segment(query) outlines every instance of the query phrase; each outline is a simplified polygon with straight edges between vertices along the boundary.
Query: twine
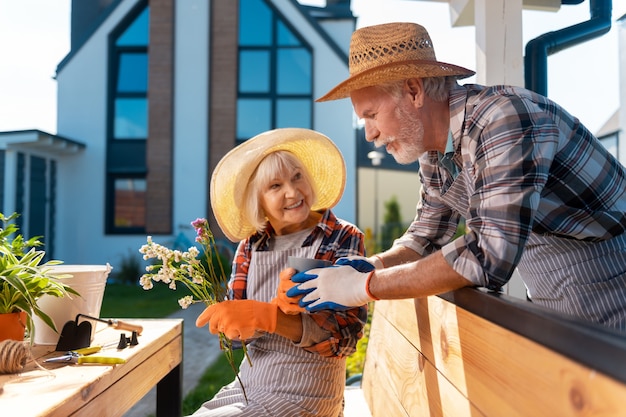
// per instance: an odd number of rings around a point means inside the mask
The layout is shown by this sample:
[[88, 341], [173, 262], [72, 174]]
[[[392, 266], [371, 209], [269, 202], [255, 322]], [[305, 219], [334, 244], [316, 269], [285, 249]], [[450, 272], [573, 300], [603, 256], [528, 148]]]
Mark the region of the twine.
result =
[[24, 367], [30, 355], [30, 351], [24, 342], [12, 340], [4, 340], [0, 342], [0, 374], [11, 374], [20, 372]]

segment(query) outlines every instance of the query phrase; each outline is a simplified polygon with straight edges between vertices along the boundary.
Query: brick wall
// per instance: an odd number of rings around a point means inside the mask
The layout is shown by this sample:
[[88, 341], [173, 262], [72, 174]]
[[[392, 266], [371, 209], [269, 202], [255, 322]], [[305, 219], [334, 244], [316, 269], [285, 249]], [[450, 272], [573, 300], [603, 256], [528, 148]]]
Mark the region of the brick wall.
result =
[[149, 75], [148, 97], [149, 101], [149, 125], [146, 155], [148, 171], [147, 177], [146, 212], [146, 233], [172, 233], [172, 171], [173, 93], [173, 62], [174, 0], [150, 0], [150, 24]]
[[[207, 174], [210, 178], [214, 168], [222, 157], [235, 146], [236, 128], [238, 34], [238, 0], [213, 0], [211, 4], [210, 35], [210, 47], [209, 112], [208, 116], [209, 120], [209, 170]], [[212, 231], [220, 237], [224, 237], [212, 214], [208, 217]], [[210, 207], [210, 189], [207, 189], [207, 207]]]

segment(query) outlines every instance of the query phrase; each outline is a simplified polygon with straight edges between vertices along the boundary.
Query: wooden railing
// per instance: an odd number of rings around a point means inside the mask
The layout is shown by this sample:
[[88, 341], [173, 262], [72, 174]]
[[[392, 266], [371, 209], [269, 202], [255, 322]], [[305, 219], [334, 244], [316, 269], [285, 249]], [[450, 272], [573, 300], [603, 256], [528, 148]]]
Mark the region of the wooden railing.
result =
[[525, 301], [476, 289], [467, 288], [440, 296], [414, 300], [379, 301], [375, 303], [362, 383], [363, 391], [373, 417], [501, 416], [626, 416], [626, 335], [576, 321], [554, 313]]

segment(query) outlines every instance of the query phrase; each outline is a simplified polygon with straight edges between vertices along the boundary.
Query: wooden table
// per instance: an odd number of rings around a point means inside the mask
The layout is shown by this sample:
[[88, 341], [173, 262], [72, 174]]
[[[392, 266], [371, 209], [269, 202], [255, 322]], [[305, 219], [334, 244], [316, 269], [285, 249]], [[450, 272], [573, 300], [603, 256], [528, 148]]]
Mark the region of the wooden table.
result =
[[157, 417], [181, 416], [182, 412], [182, 319], [129, 319], [124, 321], [142, 325], [144, 330], [138, 338], [139, 344], [122, 349], [116, 349], [121, 333], [131, 336], [128, 332], [114, 329], [102, 323], [98, 323], [92, 345], [104, 345], [104, 349], [98, 354], [116, 356], [126, 359], [126, 363], [114, 365], [84, 364], [86, 365], [44, 363], [45, 359], [59, 355], [54, 346], [33, 346], [32, 354], [36, 361], [30, 360], [20, 374], [0, 375], [0, 415], [16, 417], [55, 416], [61, 417], [78, 416], [95, 417], [122, 416], [153, 387], [157, 385]]

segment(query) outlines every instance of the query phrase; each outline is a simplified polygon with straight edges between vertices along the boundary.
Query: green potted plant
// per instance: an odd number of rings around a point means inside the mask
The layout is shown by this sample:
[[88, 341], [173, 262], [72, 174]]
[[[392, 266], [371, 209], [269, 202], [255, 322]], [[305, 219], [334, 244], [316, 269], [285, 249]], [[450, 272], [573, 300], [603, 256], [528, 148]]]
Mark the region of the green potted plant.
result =
[[[51, 266], [61, 264], [61, 261], [52, 260], [42, 263], [46, 251], [36, 249], [43, 245], [38, 236], [26, 240], [19, 232], [19, 227], [12, 221], [19, 216], [16, 212], [7, 217], [0, 212], [0, 312], [1, 320], [10, 315], [21, 327], [21, 335], [0, 336], [0, 340], [11, 338], [23, 340], [24, 330], [28, 333], [32, 344], [34, 331], [33, 317], [36, 316], [57, 332], [55, 325], [51, 318], [38, 307], [38, 299], [44, 295], [51, 295], [57, 297], [63, 297], [69, 294], [80, 295], [69, 286], [61, 282], [65, 275], [51, 275]], [[8, 328], [9, 324], [3, 324], [0, 328]]]

